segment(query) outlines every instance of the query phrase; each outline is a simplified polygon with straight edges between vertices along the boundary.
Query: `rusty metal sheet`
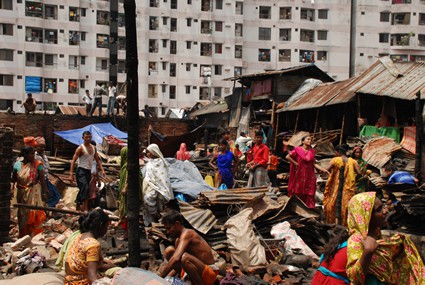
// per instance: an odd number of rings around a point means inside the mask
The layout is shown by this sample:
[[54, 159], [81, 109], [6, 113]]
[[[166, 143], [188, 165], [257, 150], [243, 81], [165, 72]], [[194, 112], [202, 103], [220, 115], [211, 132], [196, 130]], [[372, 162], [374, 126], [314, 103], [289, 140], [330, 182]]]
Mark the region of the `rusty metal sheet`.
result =
[[403, 148], [392, 139], [387, 137], [380, 137], [371, 140], [364, 146], [363, 151], [363, 159], [369, 164], [373, 166], [378, 168], [382, 168], [391, 158], [394, 153], [402, 149]]
[[206, 234], [210, 231], [213, 226], [217, 224], [217, 220], [211, 210], [207, 209], [202, 209], [196, 208], [185, 202], [179, 201], [180, 212], [183, 216], [190, 224], [194, 228], [200, 232]]
[[192, 118], [194, 118], [201, 115], [217, 113], [221, 113], [226, 112], [229, 110], [226, 101], [214, 101], [209, 104], [197, 110], [190, 113], [189, 116]]
[[[85, 116], [87, 115], [85, 106], [69, 106], [61, 105], [59, 106], [58, 106], [60, 110], [63, 115], [80, 115]], [[96, 111], [97, 113], [97, 110]]]

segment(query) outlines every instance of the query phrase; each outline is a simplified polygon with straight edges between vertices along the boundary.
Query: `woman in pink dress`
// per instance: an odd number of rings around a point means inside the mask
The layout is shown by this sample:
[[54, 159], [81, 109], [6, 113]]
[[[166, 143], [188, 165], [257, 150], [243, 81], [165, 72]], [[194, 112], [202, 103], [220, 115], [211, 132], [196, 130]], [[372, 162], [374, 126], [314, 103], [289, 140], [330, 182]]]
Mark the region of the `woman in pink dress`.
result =
[[181, 143], [180, 148], [177, 152], [176, 155], [176, 159], [184, 161], [185, 160], [189, 160], [191, 156], [190, 157], [190, 153], [187, 150], [186, 143]]
[[288, 191], [289, 196], [296, 195], [310, 208], [315, 208], [315, 203], [316, 179], [314, 168], [322, 172], [329, 173], [328, 171], [317, 164], [315, 160], [315, 150], [311, 147], [312, 137], [310, 136], [306, 136], [301, 139], [302, 145], [294, 148], [285, 158], [290, 162], [290, 173]]

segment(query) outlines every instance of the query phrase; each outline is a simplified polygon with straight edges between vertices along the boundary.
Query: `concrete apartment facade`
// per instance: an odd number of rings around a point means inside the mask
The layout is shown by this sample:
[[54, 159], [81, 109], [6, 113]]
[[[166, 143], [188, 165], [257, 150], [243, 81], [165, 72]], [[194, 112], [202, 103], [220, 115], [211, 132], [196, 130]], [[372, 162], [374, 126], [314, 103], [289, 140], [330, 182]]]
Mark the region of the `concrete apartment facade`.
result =
[[[159, 117], [164, 116], [168, 108], [192, 107], [196, 102], [220, 99], [232, 93], [233, 82], [222, 80], [235, 75], [253, 73], [313, 63], [338, 81], [360, 73], [372, 64], [379, 55], [391, 55], [395, 61], [425, 60], [425, 0], [371, 0], [367, 1], [327, 0], [137, 0], [136, 23], [138, 31], [139, 87], [140, 108], [146, 104], [154, 108]], [[46, 0], [42, 1], [10, 0], [0, 0], [0, 111], [9, 107], [18, 112], [23, 112], [21, 104], [31, 90], [39, 104], [37, 108], [43, 110], [54, 110], [56, 105], [83, 105], [82, 97], [85, 89], [92, 91], [96, 83], [106, 84], [110, 80], [116, 80], [119, 93], [125, 93], [125, 37], [123, 1], [68, 1]]]

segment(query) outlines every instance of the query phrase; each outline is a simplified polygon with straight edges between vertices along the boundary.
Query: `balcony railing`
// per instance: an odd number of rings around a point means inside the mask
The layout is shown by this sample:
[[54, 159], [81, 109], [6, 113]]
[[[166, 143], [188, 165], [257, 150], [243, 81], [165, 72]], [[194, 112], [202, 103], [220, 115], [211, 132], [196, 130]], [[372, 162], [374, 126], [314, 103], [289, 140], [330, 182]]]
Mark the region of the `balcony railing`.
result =
[[43, 43], [43, 37], [41, 36], [38, 37], [34, 36], [29, 36], [31, 37], [26, 37], [26, 41], [30, 42], [34, 42]]

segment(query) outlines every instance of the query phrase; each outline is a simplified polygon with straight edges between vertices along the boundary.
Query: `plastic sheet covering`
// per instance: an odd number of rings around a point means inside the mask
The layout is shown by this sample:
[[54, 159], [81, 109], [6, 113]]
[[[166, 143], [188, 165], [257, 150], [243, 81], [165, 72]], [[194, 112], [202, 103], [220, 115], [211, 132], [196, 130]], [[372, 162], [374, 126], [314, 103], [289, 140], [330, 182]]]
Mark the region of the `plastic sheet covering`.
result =
[[250, 217], [253, 211], [251, 207], [243, 210], [238, 214], [232, 217], [225, 223], [224, 227], [226, 229], [226, 234], [228, 241], [228, 246], [231, 253], [232, 265], [238, 265], [253, 266], [266, 264], [265, 248], [260, 243], [259, 238], [254, 233], [252, 224], [252, 220]]
[[141, 285], [169, 285], [169, 283], [162, 278], [155, 274], [149, 271], [137, 268], [129, 267], [123, 269], [116, 274], [112, 282], [112, 285], [132, 285], [136, 284]]

